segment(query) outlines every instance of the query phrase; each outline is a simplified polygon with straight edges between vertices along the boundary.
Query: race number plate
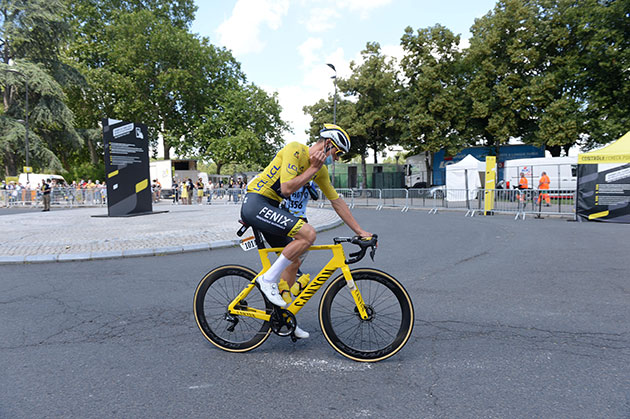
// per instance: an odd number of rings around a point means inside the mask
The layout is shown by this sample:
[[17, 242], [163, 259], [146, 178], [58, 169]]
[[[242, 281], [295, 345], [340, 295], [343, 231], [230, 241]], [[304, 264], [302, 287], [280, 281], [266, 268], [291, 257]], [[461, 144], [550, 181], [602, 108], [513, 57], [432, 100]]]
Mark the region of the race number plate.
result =
[[248, 251], [257, 248], [254, 235], [246, 238], [242, 239], [240, 243], [241, 248], [245, 251]]

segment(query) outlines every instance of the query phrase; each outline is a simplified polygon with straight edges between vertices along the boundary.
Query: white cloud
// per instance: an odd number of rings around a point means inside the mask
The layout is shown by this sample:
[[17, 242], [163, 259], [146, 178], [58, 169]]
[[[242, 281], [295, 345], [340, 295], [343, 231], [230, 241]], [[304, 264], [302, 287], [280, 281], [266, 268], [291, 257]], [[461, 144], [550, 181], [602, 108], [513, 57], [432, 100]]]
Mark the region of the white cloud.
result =
[[354, 12], [358, 13], [361, 19], [366, 19], [369, 15], [372, 10], [390, 4], [393, 0], [340, 0], [336, 3], [339, 8], [344, 8]]
[[330, 8], [314, 8], [310, 10], [308, 19], [305, 23], [307, 31], [315, 33], [324, 32], [335, 27], [337, 21], [342, 15], [334, 9]]
[[238, 0], [234, 8], [230, 17], [219, 26], [217, 30], [219, 42], [229, 49], [231, 49], [236, 56], [254, 52], [259, 52], [264, 48], [265, 44], [260, 38], [260, 27], [264, 24], [272, 30], [277, 30], [280, 26], [282, 22], [282, 18], [287, 14], [289, 7], [289, 0]]
[[318, 51], [322, 49], [323, 44], [323, 40], [320, 38], [309, 38], [298, 47], [298, 51], [302, 59], [302, 66], [307, 67], [311, 66], [314, 62], [318, 61]]

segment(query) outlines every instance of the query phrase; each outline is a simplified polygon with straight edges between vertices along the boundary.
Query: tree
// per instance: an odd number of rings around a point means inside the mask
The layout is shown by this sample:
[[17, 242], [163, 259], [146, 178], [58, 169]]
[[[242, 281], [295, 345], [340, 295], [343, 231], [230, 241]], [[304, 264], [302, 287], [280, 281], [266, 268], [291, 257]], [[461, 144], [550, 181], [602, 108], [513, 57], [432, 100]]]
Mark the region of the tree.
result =
[[468, 115], [468, 101], [463, 93], [465, 84], [462, 69], [462, 54], [459, 48], [460, 37], [455, 35], [448, 29], [440, 25], [435, 26], [417, 30], [416, 34], [411, 27], [407, 27], [400, 41], [406, 54], [400, 63], [405, 76], [405, 88], [401, 96], [401, 100], [407, 112], [399, 117], [407, 123], [406, 134], [401, 142], [412, 154], [425, 153], [428, 173], [431, 173], [432, 154], [444, 148], [453, 155], [470, 142], [466, 130], [466, 115]]
[[507, 144], [510, 138], [520, 138], [525, 142], [535, 142], [536, 109], [546, 104], [536, 102], [536, 98], [544, 99], [544, 95], [537, 95], [530, 87], [536, 85], [533, 79], [538, 72], [541, 59], [540, 44], [536, 23], [536, 11], [530, 2], [522, 0], [501, 0], [496, 5], [494, 11], [477, 20], [471, 29], [473, 36], [470, 41], [470, 47], [466, 58], [469, 72], [468, 77], [467, 93], [471, 101], [471, 110], [469, 124], [471, 136], [480, 139], [483, 145], [496, 147], [497, 153], [500, 145]]
[[472, 100], [471, 125], [474, 133], [485, 140], [486, 144], [498, 146], [512, 137], [519, 138], [526, 143], [544, 147], [554, 155], [558, 155], [582, 139], [586, 139], [586, 145], [606, 143], [626, 132], [628, 124], [630, 81], [626, 75], [630, 62], [629, 46], [630, 21], [627, 10], [627, 2], [590, 0], [582, 2], [567, 0], [503, 0], [498, 2], [493, 12], [476, 21], [471, 30], [473, 35], [468, 56], [470, 67], [470, 80], [467, 91]]
[[0, 1], [0, 55], [2, 78], [3, 112], [0, 118], [0, 157], [6, 175], [16, 175], [21, 162], [25, 162], [25, 127], [19, 121], [26, 121], [26, 86], [28, 85], [29, 156], [34, 167], [51, 171], [63, 171], [61, 163], [56, 154], [57, 150], [63, 147], [75, 148], [80, 146], [81, 140], [74, 128], [74, 115], [66, 104], [66, 98], [61, 84], [74, 76], [73, 71], [62, 63], [60, 56], [60, 46], [64, 45], [69, 33], [65, 2], [57, 0], [37, 0], [17, 1]]
[[616, 140], [630, 129], [630, 78], [628, 74], [630, 67], [630, 15], [627, 1], [619, 0], [588, 0], [577, 2], [565, 0], [547, 1], [541, 2], [555, 11], [555, 15], [564, 19], [565, 27], [569, 27], [574, 45], [574, 63], [568, 73], [575, 82], [576, 89], [583, 97], [580, 108], [584, 116], [584, 126], [582, 132], [585, 138], [584, 147], [590, 148]]
[[[402, 125], [397, 117], [398, 105], [396, 98], [399, 87], [397, 83], [395, 68], [395, 60], [382, 54], [378, 43], [367, 43], [365, 48], [362, 52], [362, 64], [351, 62], [352, 75], [347, 79], [338, 79], [338, 85], [341, 92], [346, 98], [338, 103], [338, 124], [348, 132], [351, 138], [351, 152], [343, 159], [348, 159], [357, 154], [361, 156], [363, 179], [362, 187], [366, 188], [367, 173], [366, 160], [368, 149], [372, 149], [374, 153], [374, 160], [377, 164], [377, 155], [389, 145], [396, 144], [400, 136]], [[333, 119], [328, 110], [333, 109], [329, 104], [330, 98], [328, 102], [321, 101], [310, 107], [305, 107], [304, 111], [313, 117], [310, 128], [310, 135], [315, 138], [325, 122], [329, 122]]]
[[100, 63], [81, 62], [83, 71], [90, 83], [90, 89], [76, 91], [74, 95], [78, 104], [86, 105], [88, 112], [85, 119], [91, 118], [94, 125], [104, 115], [124, 120], [143, 122], [148, 125], [151, 139], [156, 143], [158, 135], [164, 139], [165, 157], [169, 159], [170, 149], [181, 151], [184, 147], [183, 138], [187, 141], [193, 132], [197, 117], [207, 108], [216, 106], [217, 100], [229, 90], [237, 87], [239, 82], [244, 79], [239, 65], [227, 50], [216, 48], [208, 43], [207, 39], [200, 39], [148, 10], [141, 10], [119, 17], [104, 33], [105, 38], [93, 47], [98, 50], [107, 45], [107, 51], [96, 51], [100, 57]]
[[230, 163], [241, 163], [257, 165], [261, 167], [269, 163], [274, 153], [278, 151], [283, 143], [282, 134], [290, 128], [280, 117], [281, 109], [276, 94], [270, 96], [262, 89], [252, 84], [247, 84], [235, 89], [228, 90], [222, 97], [218, 98], [218, 105], [209, 107], [201, 117], [202, 122], [196, 128], [192, 141], [187, 141], [183, 146], [182, 151], [188, 154], [193, 154], [210, 159], [216, 164], [219, 175], [223, 165]]

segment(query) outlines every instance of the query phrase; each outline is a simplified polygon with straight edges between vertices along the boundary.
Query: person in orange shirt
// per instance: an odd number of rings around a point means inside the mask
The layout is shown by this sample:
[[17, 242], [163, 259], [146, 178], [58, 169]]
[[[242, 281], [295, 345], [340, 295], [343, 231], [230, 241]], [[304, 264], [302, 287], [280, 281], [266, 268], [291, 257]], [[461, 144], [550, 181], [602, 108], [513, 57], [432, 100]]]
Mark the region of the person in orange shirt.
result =
[[[541, 175], [541, 177], [539, 181], [538, 188], [541, 191], [545, 191], [549, 190], [550, 180], [550, 179], [544, 170]], [[550, 198], [548, 193], [544, 193], [540, 192], [538, 196], [537, 203], [539, 205], [541, 201], [541, 197], [544, 198], [546, 203], [545, 206], [550, 206]]]
[[528, 188], [528, 182], [524, 172], [521, 172], [520, 176], [518, 190], [519, 188], [519, 200], [520, 202], [524, 202], [525, 198], [525, 192]]

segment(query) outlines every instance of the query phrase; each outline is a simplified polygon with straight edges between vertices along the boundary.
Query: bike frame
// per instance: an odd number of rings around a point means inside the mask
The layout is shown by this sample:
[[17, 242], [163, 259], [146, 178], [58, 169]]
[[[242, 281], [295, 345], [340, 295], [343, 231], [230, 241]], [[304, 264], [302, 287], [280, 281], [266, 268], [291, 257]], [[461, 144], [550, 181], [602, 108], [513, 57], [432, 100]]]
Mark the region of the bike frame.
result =
[[[286, 309], [296, 315], [312, 297], [332, 275], [337, 269], [341, 269], [354, 300], [360, 315], [362, 319], [367, 320], [368, 316], [364, 302], [359, 291], [354, 282], [349, 268], [347, 264], [343, 248], [341, 244], [335, 244], [331, 245], [326, 245], [310, 246], [309, 251], [332, 250], [332, 257], [315, 278], [311, 280], [307, 286], [294, 300]], [[280, 253], [284, 248], [258, 248], [259, 254], [263, 268], [247, 287], [245, 287], [227, 308], [230, 314], [246, 316], [251, 317], [265, 321], [270, 321], [271, 315], [265, 311], [249, 307], [242, 309], [236, 307], [251, 291], [255, 286], [256, 278], [263, 274], [272, 266], [269, 257], [269, 253]]]

